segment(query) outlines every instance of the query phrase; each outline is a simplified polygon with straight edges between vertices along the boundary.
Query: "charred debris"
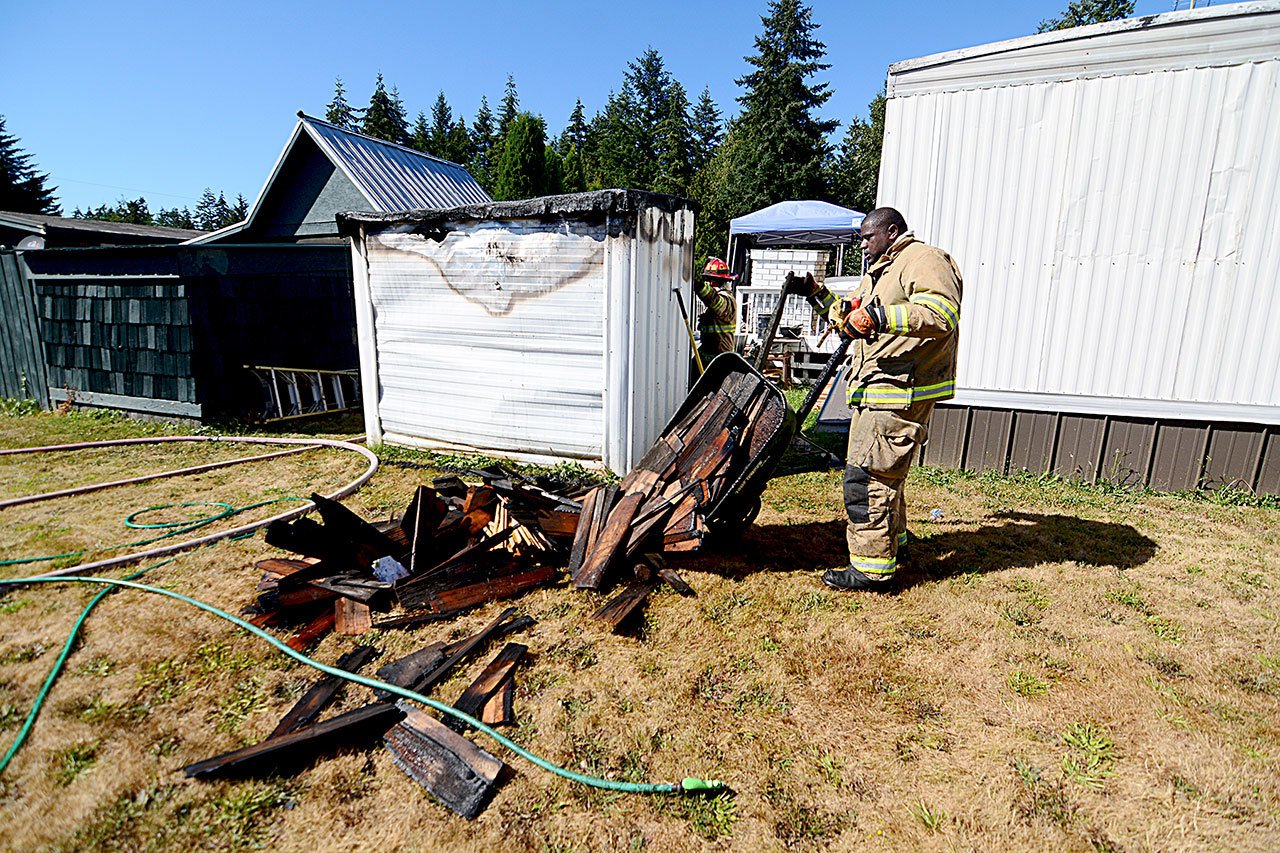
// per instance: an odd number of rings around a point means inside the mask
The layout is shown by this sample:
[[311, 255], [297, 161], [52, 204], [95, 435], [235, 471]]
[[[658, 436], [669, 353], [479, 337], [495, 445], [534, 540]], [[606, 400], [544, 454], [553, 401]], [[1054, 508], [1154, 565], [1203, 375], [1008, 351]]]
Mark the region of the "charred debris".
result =
[[[498, 465], [445, 477], [418, 487], [399, 520], [372, 524], [337, 502], [312, 494], [318, 519], [309, 515], [268, 527], [266, 542], [295, 556], [257, 561], [262, 577], [244, 616], [256, 626], [290, 633], [287, 645], [302, 652], [331, 632], [353, 635], [416, 627], [425, 633], [473, 608], [567, 580], [575, 588], [614, 593], [591, 618], [621, 632], [661, 583], [686, 597], [696, 594], [663, 555], [697, 550], [753, 519], [770, 458], [787, 439], [785, 401], [758, 373], [727, 373], [717, 386], [687, 403], [638, 465], [616, 485], [573, 487], [543, 477], [528, 478]], [[469, 819], [481, 813], [503, 775], [504, 762], [466, 738], [467, 723], [447, 714], [441, 719], [384, 691], [369, 691], [367, 703], [337, 716], [321, 717], [348, 682], [332, 675], [320, 677], [263, 741], [187, 766], [186, 774], [198, 778], [286, 773], [306, 766], [328, 753], [382, 741], [396, 765], [447, 807]], [[451, 642], [437, 641], [376, 668], [376, 679], [426, 695], [465, 666], [476, 669], [468, 687], [457, 697], [434, 697], [492, 727], [514, 724], [515, 678], [532, 657], [520, 637], [536, 623], [509, 607], [479, 633]], [[379, 652], [363, 644], [336, 661], [337, 668], [353, 673], [370, 668]]]

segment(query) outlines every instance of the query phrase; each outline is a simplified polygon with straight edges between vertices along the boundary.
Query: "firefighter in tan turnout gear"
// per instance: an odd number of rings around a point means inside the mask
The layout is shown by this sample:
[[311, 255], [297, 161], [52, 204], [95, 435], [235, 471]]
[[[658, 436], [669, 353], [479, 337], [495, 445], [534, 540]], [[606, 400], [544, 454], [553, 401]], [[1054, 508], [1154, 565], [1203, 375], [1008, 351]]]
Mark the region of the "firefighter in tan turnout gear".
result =
[[733, 295], [732, 282], [737, 278], [730, 273], [728, 265], [720, 258], [709, 258], [695, 293], [705, 306], [705, 310], [699, 315], [697, 323], [699, 334], [699, 355], [704, 366], [708, 365], [713, 358], [722, 353], [734, 351], [736, 324], [737, 302]]
[[844, 482], [844, 498], [847, 514], [848, 567], [826, 571], [823, 582], [836, 589], [890, 589], [907, 535], [904, 486], [913, 457], [927, 436], [927, 427], [934, 403], [954, 396], [957, 345], [962, 287], [960, 271], [947, 253], [916, 240], [899, 211], [880, 207], [867, 214], [862, 224], [861, 243], [869, 269], [845, 305], [823, 285], [801, 283], [799, 292], [855, 340], [849, 365], [848, 400], [852, 413]]

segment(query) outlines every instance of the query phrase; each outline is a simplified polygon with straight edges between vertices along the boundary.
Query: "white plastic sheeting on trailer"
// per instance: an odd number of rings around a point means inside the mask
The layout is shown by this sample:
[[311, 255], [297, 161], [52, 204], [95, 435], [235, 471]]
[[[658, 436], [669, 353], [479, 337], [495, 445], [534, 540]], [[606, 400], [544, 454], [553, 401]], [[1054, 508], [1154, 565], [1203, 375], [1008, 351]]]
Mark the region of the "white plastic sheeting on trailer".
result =
[[639, 460], [687, 394], [691, 348], [676, 299], [676, 289], [692, 298], [694, 213], [686, 200], [631, 191], [600, 192], [400, 214], [347, 214], [340, 218], [352, 241], [367, 434], [370, 441], [496, 453], [541, 461], [570, 459], [599, 462], [621, 474]]
[[1035, 36], [897, 63], [890, 68], [879, 203], [901, 209], [918, 236], [953, 253], [965, 277], [957, 403], [1004, 408], [1280, 423], [1280, 175], [1280, 2], [1254, 2], [1139, 18]]

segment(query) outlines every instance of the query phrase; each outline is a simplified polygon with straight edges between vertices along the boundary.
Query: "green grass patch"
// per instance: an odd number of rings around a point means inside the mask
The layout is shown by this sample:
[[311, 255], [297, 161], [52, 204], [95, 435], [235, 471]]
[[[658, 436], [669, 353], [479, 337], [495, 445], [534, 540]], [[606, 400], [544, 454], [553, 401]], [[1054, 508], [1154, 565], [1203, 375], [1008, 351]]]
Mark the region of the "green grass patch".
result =
[[1033, 697], [1045, 694], [1048, 690], [1049, 686], [1047, 682], [1035, 675], [1019, 670], [1015, 670], [1009, 674], [1007, 681], [1008, 685], [1013, 692], [1024, 697]]
[[59, 785], [68, 786], [83, 773], [93, 767], [96, 762], [99, 747], [97, 741], [79, 741], [54, 754], [53, 761], [53, 768], [55, 779]]

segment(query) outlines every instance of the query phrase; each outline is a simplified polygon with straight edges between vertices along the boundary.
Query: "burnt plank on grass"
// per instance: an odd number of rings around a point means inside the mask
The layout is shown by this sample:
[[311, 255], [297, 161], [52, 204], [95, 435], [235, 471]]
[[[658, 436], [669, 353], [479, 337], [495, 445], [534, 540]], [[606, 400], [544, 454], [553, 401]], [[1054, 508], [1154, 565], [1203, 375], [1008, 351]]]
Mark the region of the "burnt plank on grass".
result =
[[679, 594], [687, 597], [696, 595], [695, 591], [675, 570], [668, 567], [664, 567], [659, 569], [657, 573], [659, 578], [667, 583]]
[[330, 591], [336, 595], [385, 610], [394, 590], [393, 584], [367, 578], [358, 574], [351, 573], [311, 579], [307, 585], [320, 589]]
[[[434, 669], [447, 657], [444, 644], [436, 642], [384, 665], [376, 671], [375, 676], [380, 680], [401, 687], [408, 687], [424, 675]], [[381, 689], [375, 692], [379, 699], [388, 699], [393, 695]]]
[[610, 514], [608, 520], [579, 572], [573, 578], [574, 585], [579, 588], [596, 589], [600, 586], [605, 572], [623, 547], [627, 539], [633, 519], [646, 497], [646, 493], [636, 492], [623, 496]]
[[[286, 713], [268, 739], [279, 737], [304, 727], [311, 723], [335, 697], [346, 681], [336, 676], [325, 675], [318, 679], [303, 697]], [[335, 663], [335, 667], [355, 674], [378, 654], [377, 649], [371, 646], [362, 646], [344, 655]]]
[[325, 528], [357, 545], [366, 545], [378, 551], [380, 556], [392, 555], [398, 551], [396, 544], [371, 524], [337, 501], [314, 493], [309, 498], [315, 505], [324, 522]]
[[[518, 643], [508, 643], [486, 666], [480, 674], [452, 705], [455, 709], [473, 716], [479, 716], [491, 697], [500, 689], [502, 684], [510, 677], [523, 656], [527, 651], [527, 647]], [[456, 731], [464, 731], [468, 725], [456, 717], [445, 716], [445, 724]]]
[[467, 819], [473, 819], [480, 814], [494, 791], [498, 777], [505, 766], [502, 761], [415, 707], [405, 704], [401, 708], [406, 717], [386, 734], [384, 740], [396, 764], [445, 806]]
[[313, 559], [291, 559], [270, 558], [256, 561], [255, 568], [283, 577], [288, 576], [316, 565], [317, 561]]
[[287, 772], [321, 755], [344, 747], [358, 745], [385, 732], [405, 714], [393, 704], [380, 702], [364, 706], [342, 715], [305, 728], [187, 766], [183, 770], [188, 777], [235, 776]]
[[298, 652], [303, 651], [315, 642], [333, 627], [335, 620], [333, 609], [328, 609], [298, 630], [293, 637], [286, 641], [286, 645]]
[[348, 598], [340, 598], [335, 601], [335, 630], [337, 634], [350, 636], [363, 634], [372, 628], [370, 608], [366, 605]]
[[502, 624], [515, 615], [515, 608], [507, 608], [492, 622], [430, 671], [412, 682], [412, 689], [424, 694], [445, 678], [455, 667], [498, 633]]
[[513, 704], [515, 688], [514, 671], [503, 681], [496, 692], [491, 696], [482, 709], [480, 717], [481, 721], [491, 726], [508, 725], [515, 723]]
[[539, 566], [524, 572], [496, 578], [454, 589], [437, 592], [418, 604], [434, 611], [454, 613], [492, 601], [513, 597], [535, 587], [551, 582], [559, 576], [559, 570], [549, 566]]
[[597, 507], [604, 493], [605, 487], [601, 486], [591, 489], [584, 498], [579, 523], [576, 530], [567, 569], [571, 575], [577, 572], [581, 567], [586, 555], [593, 530], [598, 520]]
[[613, 631], [617, 631], [619, 627], [629, 615], [633, 613], [647, 597], [653, 588], [653, 583], [631, 582], [623, 590], [590, 618], [607, 623]]

